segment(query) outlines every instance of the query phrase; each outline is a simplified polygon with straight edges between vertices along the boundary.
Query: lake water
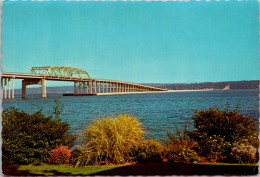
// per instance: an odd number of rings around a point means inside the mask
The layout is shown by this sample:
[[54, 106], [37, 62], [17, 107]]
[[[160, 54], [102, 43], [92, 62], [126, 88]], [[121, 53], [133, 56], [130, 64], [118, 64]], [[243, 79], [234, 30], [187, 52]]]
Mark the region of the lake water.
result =
[[202, 91], [155, 93], [144, 94], [122, 95], [100, 96], [90, 96], [76, 97], [70, 96], [66, 97], [59, 94], [48, 94], [46, 99], [42, 99], [40, 95], [28, 95], [26, 100], [21, 99], [21, 95], [16, 95], [16, 100], [4, 100], [1, 105], [4, 109], [12, 106], [28, 113], [33, 113], [41, 109], [45, 115], [49, 115], [52, 113], [55, 99], [59, 100], [65, 106], [61, 116], [62, 120], [67, 122], [71, 125], [71, 132], [80, 134], [80, 131], [92, 120], [101, 116], [116, 115], [116, 114], [125, 113], [139, 118], [143, 125], [146, 131], [146, 137], [149, 138], [165, 139], [167, 130], [173, 132], [175, 127], [182, 128], [187, 126], [192, 128], [193, 124], [192, 117], [194, 109], [200, 110], [215, 106], [224, 110], [228, 101], [232, 110], [239, 102], [239, 111], [244, 114], [252, 117], [253, 119], [258, 120], [259, 116], [259, 90], [230, 90], [220, 91]]

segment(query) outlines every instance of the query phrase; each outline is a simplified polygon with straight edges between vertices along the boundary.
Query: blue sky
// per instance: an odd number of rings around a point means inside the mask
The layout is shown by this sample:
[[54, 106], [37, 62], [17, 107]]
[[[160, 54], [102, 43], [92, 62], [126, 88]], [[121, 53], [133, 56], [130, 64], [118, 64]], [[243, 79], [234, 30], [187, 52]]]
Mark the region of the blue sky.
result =
[[[11, 1], [3, 3], [2, 54], [2, 68], [4, 72], [28, 72], [33, 66], [67, 66], [80, 68], [88, 71], [91, 77], [127, 81], [139, 83], [180, 83], [250, 80], [259, 80], [259, 54], [258, 15], [259, 9], [257, 1], [236, 1], [189, 2], [84, 2], [50, 1], [46, 2], [28, 1]], [[62, 85], [68, 85], [68, 83], [61, 83], [49, 81], [47, 86]], [[20, 82], [15, 86], [20, 87]]]

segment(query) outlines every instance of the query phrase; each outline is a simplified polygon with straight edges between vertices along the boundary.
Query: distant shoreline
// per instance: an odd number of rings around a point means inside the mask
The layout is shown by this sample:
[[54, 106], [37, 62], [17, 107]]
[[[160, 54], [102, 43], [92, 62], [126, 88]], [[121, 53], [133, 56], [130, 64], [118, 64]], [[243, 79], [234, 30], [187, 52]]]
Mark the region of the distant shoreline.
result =
[[165, 92], [188, 92], [193, 91], [191, 92], [196, 91], [211, 91], [213, 90], [199, 89], [197, 90], [169, 90]]
[[[145, 83], [141, 83], [139, 84], [166, 89], [168, 89], [169, 90], [164, 92], [180, 92], [209, 91], [227, 89], [233, 90], [244, 89], [259, 89], [259, 80], [252, 80], [250, 81], [234, 81], [218, 82], [214, 82], [194, 83]], [[74, 93], [74, 86], [48, 86], [48, 83], [47, 85], [47, 92], [50, 93], [62, 93], [60, 94], [67, 93]], [[41, 94], [42, 88], [40, 87], [35, 87], [33, 88], [27, 88], [27, 93], [30, 94]], [[21, 94], [22, 90], [20, 89], [15, 89], [15, 94]], [[148, 92], [151, 93], [153, 92]]]
[[[192, 92], [209, 91], [226, 91], [228, 90], [218, 89], [195, 89], [193, 90], [175, 90], [159, 91], [153, 91], [145, 92], [146, 93], [166, 93], [183, 92]], [[41, 94], [41, 87], [37, 88], [27, 88], [27, 89], [29, 92], [29, 93], [26, 94], [33, 95]], [[51, 87], [47, 87], [48, 94], [66, 94], [73, 93], [73, 90], [69, 91], [63, 91], [65, 92], [60, 91], [54, 92], [48, 90], [48, 88], [53, 88]], [[145, 93], [143, 92], [130, 92], [122, 93], [119, 92], [115, 93], [106, 93], [106, 95], [114, 95], [131, 94], [140, 94]], [[229, 89], [232, 90], [260, 90], [257, 88], [255, 89]], [[38, 89], [36, 93], [35, 92], [31, 93], [30, 93], [30, 89]], [[15, 95], [21, 95], [21, 92], [15, 92]], [[98, 93], [98, 95], [102, 95], [104, 93]]]
[[216, 90], [205, 89], [201, 89], [199, 90], [175, 90], [159, 91], [153, 91], [137, 92], [121, 92], [105, 93], [97, 93], [92, 95], [90, 94], [85, 94], [87, 95], [81, 94], [75, 94], [71, 93], [67, 94], [63, 94], [63, 96], [102, 96], [117, 95], [121, 95], [138, 94], [160, 93], [182, 92], [188, 92], [205, 91], [218, 91]]

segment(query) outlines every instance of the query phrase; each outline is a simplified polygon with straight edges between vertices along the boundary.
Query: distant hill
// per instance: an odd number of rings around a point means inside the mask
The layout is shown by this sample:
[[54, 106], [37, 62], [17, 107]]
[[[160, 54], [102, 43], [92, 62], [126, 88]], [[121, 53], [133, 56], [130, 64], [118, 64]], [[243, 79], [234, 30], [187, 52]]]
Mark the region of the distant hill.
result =
[[259, 89], [259, 81], [257, 80], [253, 80], [249, 81], [234, 81], [216, 82], [211, 82], [195, 83], [191, 83], [187, 84], [183, 83], [169, 83], [165, 84], [161, 83], [149, 83], [143, 85], [148, 85], [156, 87], [165, 88], [171, 90], [189, 90], [208, 89], [231, 89]]
[[[213, 90], [224, 89], [259, 89], [259, 81], [257, 80], [252, 80], [250, 81], [235, 81], [217, 82], [213, 82], [193, 83], [188, 83], [190, 84], [184, 83], [143, 83], [143, 85], [147, 85], [161, 88], [165, 88], [171, 90], [190, 90], [209, 89]], [[73, 93], [74, 91], [74, 87], [72, 86], [60, 86], [58, 87], [47, 87], [47, 93]], [[37, 87], [39, 88], [27, 88], [27, 93], [30, 94], [40, 94], [41, 92], [41, 87]], [[20, 89], [15, 89], [15, 94], [21, 94], [22, 90]]]

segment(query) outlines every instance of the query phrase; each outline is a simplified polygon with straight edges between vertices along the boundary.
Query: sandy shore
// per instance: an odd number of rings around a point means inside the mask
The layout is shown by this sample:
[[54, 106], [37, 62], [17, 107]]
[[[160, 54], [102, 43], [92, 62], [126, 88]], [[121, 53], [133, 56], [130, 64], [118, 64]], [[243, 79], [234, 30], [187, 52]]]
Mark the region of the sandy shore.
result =
[[198, 90], [169, 90], [165, 92], [189, 92], [202, 91], [213, 91], [211, 90], [207, 90], [202, 89]]

